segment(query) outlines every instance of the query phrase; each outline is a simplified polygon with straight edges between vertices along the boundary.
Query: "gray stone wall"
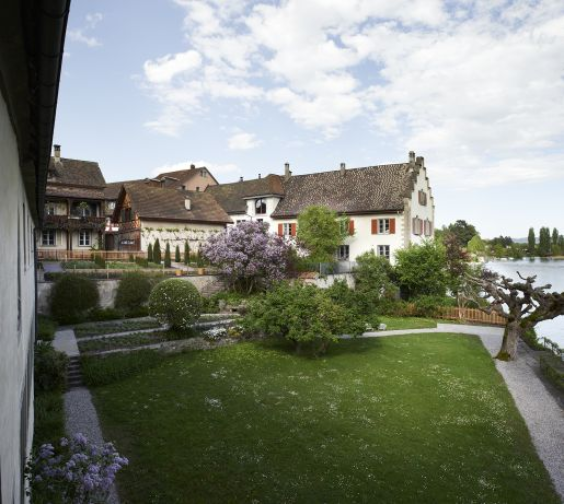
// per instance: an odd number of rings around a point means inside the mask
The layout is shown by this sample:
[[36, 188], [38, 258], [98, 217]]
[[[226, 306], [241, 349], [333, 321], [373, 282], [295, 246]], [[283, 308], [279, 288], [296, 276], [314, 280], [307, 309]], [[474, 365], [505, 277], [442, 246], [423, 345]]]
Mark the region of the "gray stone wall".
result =
[[[217, 276], [213, 275], [200, 275], [202, 276], [179, 277], [181, 280], [192, 282], [203, 296], [207, 295], [221, 289], [222, 284], [219, 281]], [[114, 306], [116, 292], [119, 284], [119, 280], [113, 279], [107, 280], [95, 280], [97, 285], [100, 297], [100, 306], [103, 308], [109, 308]], [[51, 290], [53, 286], [54, 282], [38, 282], [37, 287], [37, 305], [39, 314], [49, 315], [49, 299]]]

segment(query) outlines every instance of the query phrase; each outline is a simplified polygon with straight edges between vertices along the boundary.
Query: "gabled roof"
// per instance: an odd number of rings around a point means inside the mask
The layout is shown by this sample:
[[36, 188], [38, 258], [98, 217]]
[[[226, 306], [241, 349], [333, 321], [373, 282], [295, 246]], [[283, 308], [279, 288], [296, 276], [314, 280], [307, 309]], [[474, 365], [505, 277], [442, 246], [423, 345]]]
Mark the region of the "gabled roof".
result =
[[245, 213], [247, 208], [245, 198], [265, 196], [273, 196], [284, 197], [285, 193], [283, 179], [281, 176], [271, 174], [263, 178], [256, 179], [215, 186], [210, 186], [206, 189], [205, 193], [211, 193], [217, 201], [227, 213]]
[[307, 207], [313, 205], [323, 205], [339, 213], [364, 213], [394, 211], [402, 211], [404, 207], [404, 198], [410, 197], [420, 165], [407, 163], [396, 164], [373, 166], [361, 168], [346, 169], [344, 175], [340, 170], [302, 175], [294, 175], [285, 181], [286, 196], [278, 205], [271, 217], [276, 218], [295, 217]]
[[107, 200], [117, 200], [120, 192], [123, 185], [126, 184], [138, 183], [143, 182], [144, 179], [135, 179], [137, 180], [132, 180], [112, 182], [108, 183], [104, 189], [104, 198]]
[[[150, 220], [174, 221], [224, 224], [233, 222], [209, 192], [183, 191], [176, 188], [159, 187], [150, 185], [144, 182], [138, 182], [130, 183], [126, 182], [123, 186], [124, 190], [120, 193], [116, 207], [117, 213], [126, 193], [129, 197], [132, 208], [141, 219]], [[184, 203], [187, 197], [191, 199], [191, 209], [187, 210]]]
[[103, 174], [97, 162], [78, 160], [65, 158], [61, 158], [60, 162], [56, 163], [53, 157], [50, 159], [48, 185], [53, 184], [60, 184], [76, 186], [104, 188], [106, 184]]
[[201, 172], [205, 170], [207, 177], [211, 178], [216, 184], [220, 184], [211, 173], [210, 170], [205, 167], [192, 167], [187, 169], [161, 173], [155, 177], [159, 179], [165, 177], [171, 177], [179, 180], [180, 183], [185, 182], [192, 178], [197, 176], [199, 177]]

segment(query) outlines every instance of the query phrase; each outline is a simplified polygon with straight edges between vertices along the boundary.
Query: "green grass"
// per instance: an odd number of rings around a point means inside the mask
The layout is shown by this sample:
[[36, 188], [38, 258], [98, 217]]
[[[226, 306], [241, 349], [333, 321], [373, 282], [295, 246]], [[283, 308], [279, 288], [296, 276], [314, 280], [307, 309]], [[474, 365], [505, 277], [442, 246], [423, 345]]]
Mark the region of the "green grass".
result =
[[[547, 473], [536, 454], [525, 425], [491, 359], [476, 337], [445, 334], [428, 334], [376, 339], [344, 340], [333, 346], [325, 359], [298, 357], [281, 343], [242, 343], [234, 346], [167, 357], [156, 355], [153, 367], [144, 369], [141, 362], [126, 380], [94, 389], [95, 401], [102, 420], [105, 437], [116, 441], [119, 451], [129, 457], [130, 465], [118, 479], [123, 503], [242, 502], [279, 503], [345, 502], [420, 503], [559, 503]], [[101, 364], [100, 375], [121, 370], [125, 355], [90, 361], [90, 372]]]
[[42, 444], [55, 442], [65, 434], [64, 429], [64, 416], [63, 391], [52, 391], [50, 392], [41, 392], [35, 394], [34, 403], [34, 446], [38, 447]]
[[58, 326], [57, 322], [49, 317], [43, 315], [39, 315], [37, 321], [38, 326], [37, 331], [37, 339], [47, 341], [53, 341], [55, 333]]
[[179, 332], [171, 330], [146, 333], [135, 333], [125, 336], [111, 337], [85, 341], [83, 340], [78, 342], [80, 352], [104, 351], [108, 350], [132, 348], [140, 346], [175, 340], [185, 339], [195, 336], [191, 333]]
[[80, 338], [99, 335], [118, 333], [123, 332], [157, 328], [161, 326], [157, 321], [153, 319], [147, 320], [121, 320], [113, 322], [87, 323], [75, 326], [74, 329], [76, 337]]
[[421, 329], [428, 328], [436, 328], [437, 324], [436, 320], [427, 318], [411, 317], [397, 317], [379, 316], [378, 318], [382, 324], [383, 323], [387, 325], [387, 330]]

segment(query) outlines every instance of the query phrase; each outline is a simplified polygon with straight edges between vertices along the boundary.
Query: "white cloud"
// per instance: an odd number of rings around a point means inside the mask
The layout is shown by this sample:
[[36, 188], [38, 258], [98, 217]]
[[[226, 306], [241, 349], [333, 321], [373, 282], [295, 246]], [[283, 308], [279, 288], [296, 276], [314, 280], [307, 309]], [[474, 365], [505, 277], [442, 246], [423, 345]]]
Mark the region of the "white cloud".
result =
[[[236, 104], [271, 104], [301, 127], [320, 132], [326, 139], [337, 137], [348, 122], [363, 115], [376, 134], [389, 138], [398, 151], [416, 150], [432, 160], [435, 184], [464, 185], [502, 184], [506, 181], [526, 181], [558, 177], [562, 166], [564, 129], [564, 3], [559, 0], [396, 0], [288, 0], [283, 2], [200, 0], [175, 0], [185, 14], [183, 27], [190, 49], [147, 63], [145, 69], [145, 87], [162, 105], [162, 115], [147, 125], [166, 134], [177, 134], [195, 114], [202, 114], [212, 101], [229, 100]], [[183, 71], [194, 71], [192, 67], [175, 72], [183, 56], [189, 54], [199, 64], [188, 80], [181, 78]], [[467, 179], [469, 171], [477, 175], [479, 181]]]
[[174, 55], [167, 55], [154, 61], [146, 61], [144, 64], [144, 73], [148, 82], [154, 84], [159, 84], [168, 83], [176, 76], [180, 74], [184, 74], [196, 69], [201, 65], [202, 59], [198, 52], [193, 50], [188, 51]]
[[242, 132], [238, 132], [233, 135], [228, 139], [228, 143], [229, 149], [234, 150], [250, 150], [255, 148], [259, 146], [261, 142], [253, 133]]
[[98, 38], [87, 33], [94, 30], [98, 24], [103, 20], [103, 15], [100, 13], [90, 13], [85, 16], [85, 25], [80, 28], [75, 28], [68, 31], [68, 35], [71, 41], [81, 43], [91, 48], [98, 47], [102, 45]]

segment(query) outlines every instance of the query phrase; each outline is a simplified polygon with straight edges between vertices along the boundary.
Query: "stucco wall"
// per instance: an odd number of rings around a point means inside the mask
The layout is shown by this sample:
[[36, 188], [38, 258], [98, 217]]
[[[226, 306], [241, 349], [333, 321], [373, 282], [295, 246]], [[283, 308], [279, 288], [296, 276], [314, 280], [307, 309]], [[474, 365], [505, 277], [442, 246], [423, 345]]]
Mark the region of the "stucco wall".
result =
[[[42, 231], [37, 231], [37, 244], [39, 249], [48, 251], [49, 250], [67, 250], [67, 232], [64, 230], [56, 230], [56, 241], [55, 246], [42, 246]], [[79, 231], [73, 231], [71, 234], [72, 249], [79, 251], [88, 251], [93, 247], [100, 248], [102, 243], [101, 238], [97, 231], [91, 230], [91, 246], [79, 246]]]
[[213, 234], [221, 231], [226, 227], [218, 224], [186, 224], [175, 222], [165, 222], [145, 220], [141, 222], [141, 245], [142, 251], [146, 251], [150, 242], [152, 245], [158, 237], [163, 254], [167, 242], [170, 243], [171, 251], [174, 258], [174, 251], [177, 244], [179, 246], [181, 254], [183, 254], [185, 241], [188, 240], [190, 246], [191, 252], [196, 252], [201, 244], [202, 244]]
[[[413, 232], [412, 219], [417, 217], [423, 220], [428, 220], [432, 222], [433, 226], [433, 235], [434, 233], [434, 202], [432, 199], [432, 194], [429, 182], [427, 178], [427, 172], [424, 166], [420, 171], [411, 197], [406, 206], [406, 229], [409, 229], [407, 243], [420, 244], [425, 240], [432, 238], [432, 236], [420, 235], [415, 235]], [[427, 194], [427, 205], [422, 205], [419, 203], [418, 194], [421, 189]]]
[[[2, 176], [0, 187], [0, 228], [2, 232], [0, 243], [0, 326], [0, 459], [1, 503], [20, 503], [23, 494], [21, 467], [23, 458], [28, 454], [32, 443], [33, 425], [33, 345], [35, 330], [35, 282], [33, 252], [34, 237], [33, 224], [20, 173], [17, 143], [4, 101], [0, 94], [0, 172]], [[28, 441], [23, 446], [21, 440]]]
[[[108, 280], [95, 280], [97, 285], [100, 297], [100, 306], [103, 308], [114, 307], [115, 298], [117, 290], [119, 284], [119, 280], [113, 279]], [[49, 315], [50, 312], [49, 303], [50, 294], [55, 282], [39, 282], [37, 285], [37, 305], [39, 314]], [[193, 283], [200, 293], [206, 294], [208, 290], [212, 289], [218, 282], [218, 277], [214, 275], [200, 275], [202, 276], [178, 277], [181, 279]]]

